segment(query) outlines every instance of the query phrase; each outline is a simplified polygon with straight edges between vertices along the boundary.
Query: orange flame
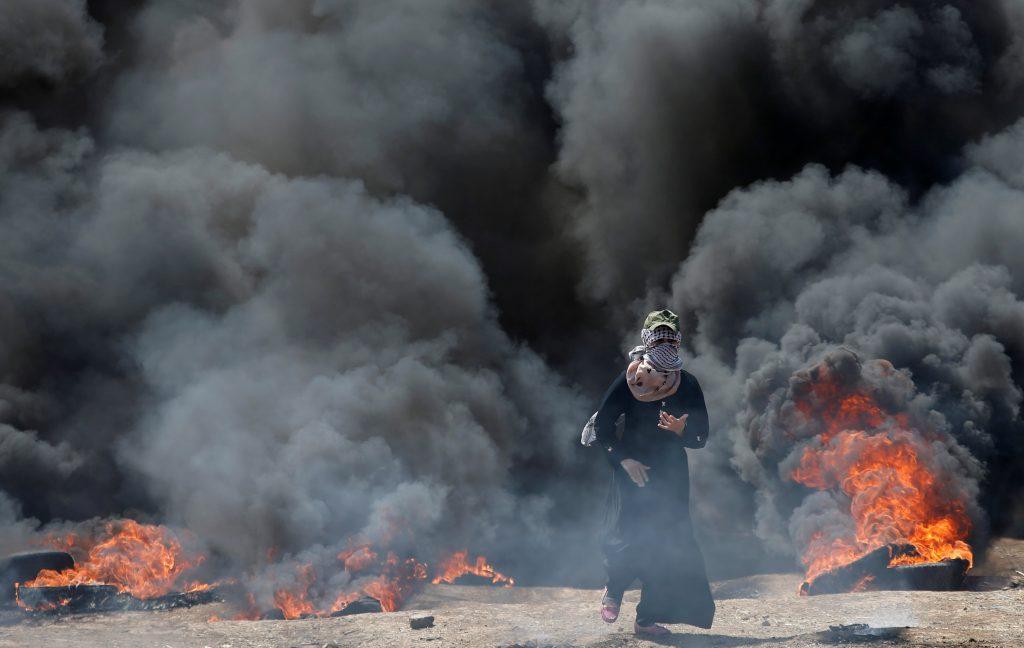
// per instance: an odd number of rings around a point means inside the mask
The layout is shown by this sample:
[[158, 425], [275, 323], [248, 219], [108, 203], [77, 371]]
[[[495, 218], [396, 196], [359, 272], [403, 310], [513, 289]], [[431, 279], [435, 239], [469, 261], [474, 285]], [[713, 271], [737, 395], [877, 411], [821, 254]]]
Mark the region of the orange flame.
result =
[[451, 583], [462, 576], [469, 574], [491, 579], [492, 583], [510, 586], [514, 585], [514, 579], [502, 574], [489, 565], [484, 556], [478, 556], [474, 562], [468, 562], [468, 551], [457, 551], [439, 564], [437, 573], [432, 581], [434, 585], [442, 582]]
[[164, 595], [174, 591], [192, 591], [207, 588], [211, 585], [195, 582], [183, 582], [182, 575], [204, 562], [205, 555], [185, 553], [176, 534], [164, 526], [143, 524], [128, 519], [106, 523], [99, 537], [91, 538], [72, 533], [62, 536], [48, 535], [42, 542], [56, 549], [84, 556], [73, 568], [60, 571], [42, 569], [34, 580], [22, 584], [29, 587], [64, 586], [87, 584], [115, 585], [119, 590], [140, 599], [146, 599]]
[[[76, 567], [62, 571], [42, 570], [33, 580], [17, 585], [28, 587], [87, 585], [110, 585], [139, 599], [148, 599], [176, 592], [191, 592], [205, 590], [225, 581], [212, 584], [186, 580], [184, 575], [205, 561], [205, 555], [185, 552], [178, 534], [163, 526], [142, 524], [126, 519], [106, 523], [97, 535], [73, 533], [46, 536], [41, 543], [71, 553], [76, 557]], [[384, 611], [393, 612], [428, 578], [428, 565], [413, 558], [401, 558], [391, 550], [383, 557], [368, 543], [351, 545], [337, 555], [340, 569], [358, 578], [352, 581], [352, 587], [332, 595], [322, 587], [322, 581], [312, 563], [296, 566], [294, 584], [274, 590], [273, 605], [288, 619], [310, 616], [328, 616], [364, 595], [376, 599]], [[466, 550], [455, 553], [440, 563], [440, 569], [433, 581], [450, 583], [467, 573], [489, 578], [492, 582], [511, 586], [514, 580], [494, 570], [482, 555], [468, 563]], [[234, 619], [257, 619], [261, 616], [255, 595], [248, 593], [246, 607]], [[277, 558], [277, 549], [271, 549], [267, 554], [268, 562]], [[35, 610], [59, 607], [49, 602]], [[371, 569], [376, 576], [360, 576]], [[209, 620], [220, 620], [215, 614]]]
[[27, 611], [34, 612], [47, 612], [52, 611], [67, 605], [71, 602], [71, 598], [63, 598], [56, 602], [44, 601], [34, 606], [29, 605], [23, 601], [20, 595], [21, 583], [15, 583], [15, 601], [18, 606]]
[[[395, 612], [428, 576], [428, 565], [413, 558], [403, 559], [393, 552], [388, 552], [382, 561], [369, 544], [352, 545], [337, 555], [347, 573], [356, 574], [374, 566], [379, 572], [377, 576], [354, 582], [352, 588], [337, 593], [329, 606], [318, 607], [316, 600], [322, 600], [323, 591], [317, 591], [318, 575], [313, 565], [299, 565], [294, 587], [277, 589], [274, 595], [274, 605], [288, 620], [305, 616], [326, 616], [343, 609], [350, 603], [364, 596], [376, 599], [384, 612]], [[432, 583], [450, 583], [467, 574], [472, 574], [490, 579], [494, 583], [512, 587], [515, 580], [498, 572], [480, 555], [472, 562], [468, 562], [468, 551], [459, 551], [441, 561]], [[250, 596], [250, 610], [236, 618], [254, 619], [260, 617], [254, 601]]]
[[367, 544], [363, 544], [343, 550], [338, 554], [337, 558], [344, 563], [344, 569], [350, 573], [359, 573], [378, 561], [378, 554]]
[[382, 574], [362, 588], [365, 594], [379, 601], [383, 610], [387, 612], [397, 611], [405, 599], [417, 588], [418, 582], [427, 579], [427, 564], [419, 562], [412, 558], [400, 560], [396, 554], [389, 552]]
[[[921, 454], [931, 441], [911, 426], [905, 413], [886, 413], [866, 390], [844, 390], [823, 371], [819, 374], [823, 381], [813, 384], [805, 398], [796, 399], [796, 408], [809, 418], [816, 417], [825, 427], [819, 438], [804, 449], [798, 465], [790, 474], [793, 480], [812, 489], [840, 491], [850, 498], [850, 513], [854, 523], [852, 533], [828, 538], [823, 532], [814, 533], [802, 554], [808, 583], [823, 573], [848, 564], [883, 545], [912, 544], [916, 552], [895, 557], [889, 565], [922, 563], [961, 558], [973, 564], [973, 554], [966, 540], [972, 527], [965, 503], [949, 496], [944, 489], [944, 485]], [[868, 578], [857, 586], [862, 589], [870, 582]]]
[[298, 570], [297, 586], [291, 589], [278, 589], [273, 596], [275, 606], [281, 611], [286, 619], [295, 619], [307, 615], [313, 615], [318, 611], [309, 599], [309, 589], [317, 580], [315, 571], [311, 565], [301, 565]]
[[809, 392], [796, 400], [795, 406], [807, 419], [822, 421], [826, 428], [820, 435], [821, 442], [826, 443], [840, 431], [852, 429], [878, 429], [890, 421], [904, 428], [909, 427], [908, 419], [904, 413], [885, 414], [872, 397], [863, 392], [842, 393], [843, 387], [836, 381], [829, 378], [823, 367], [818, 370], [824, 380], [810, 385]]
[[288, 620], [305, 616], [326, 616], [343, 609], [350, 603], [363, 596], [375, 599], [379, 602], [383, 611], [390, 612], [396, 611], [407, 598], [427, 576], [427, 565], [412, 558], [400, 559], [396, 553], [389, 552], [383, 561], [378, 561], [378, 554], [365, 545], [343, 550], [337, 557], [349, 573], [362, 571], [374, 564], [379, 570], [379, 574], [371, 579], [363, 581], [351, 589], [339, 592], [333, 598], [331, 605], [321, 608], [316, 605], [315, 600], [320, 600], [322, 592], [316, 592], [317, 573], [312, 565], [299, 566], [296, 586], [276, 590], [274, 597], [274, 604]]

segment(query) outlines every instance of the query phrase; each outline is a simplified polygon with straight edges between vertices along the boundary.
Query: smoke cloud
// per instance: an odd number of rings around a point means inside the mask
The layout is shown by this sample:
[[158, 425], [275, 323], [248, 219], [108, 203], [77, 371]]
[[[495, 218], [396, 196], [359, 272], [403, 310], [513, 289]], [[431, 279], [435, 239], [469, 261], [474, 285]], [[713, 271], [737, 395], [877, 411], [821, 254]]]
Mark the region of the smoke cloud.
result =
[[619, 370], [646, 307], [666, 305], [685, 316], [688, 367], [705, 389], [713, 430], [708, 448], [693, 454], [694, 506], [713, 574], [755, 568], [772, 558], [791, 566], [809, 519], [847, 529], [841, 500], [792, 482], [788, 468], [815, 434], [797, 434], [792, 391], [805, 371], [855, 355], [851, 376], [942, 441], [932, 458], [968, 504], [976, 531], [1018, 529], [1011, 467], [1019, 463], [1024, 273], [1022, 220], [1024, 10], [1015, 2], [572, 1], [486, 2], [337, 1], [184, 3], [150, 0], [125, 8], [76, 1], [14, 2], [0, 25], [0, 224], [0, 519], [12, 521], [2, 547], [17, 547], [35, 526], [123, 514], [187, 527], [219, 558], [236, 567], [257, 565], [271, 548], [314, 563], [357, 534], [427, 554], [464, 547], [487, 553], [517, 575], [575, 579], [594, 570], [579, 548], [593, 545], [605, 465], [573, 441], [604, 387]]
[[[781, 552], [789, 545], [792, 506], [776, 501], [789, 476], [783, 459], [801, 450], [793, 417], [782, 416], [791, 407], [794, 376], [844, 346], [868, 358], [884, 359], [900, 369], [898, 386], [873, 384], [891, 410], [915, 412], [921, 429], [935, 429], [949, 435], [949, 459], [958, 462], [962, 488], [973, 495], [984, 478], [988, 479], [990, 511], [1005, 524], [1008, 493], [999, 475], [1004, 466], [1020, 461], [1019, 330], [1010, 325], [1021, 309], [1014, 278], [1020, 270], [1011, 246], [1024, 235], [1019, 218], [1020, 185], [1013, 182], [1013, 159], [1024, 147], [1020, 124], [966, 149], [966, 171], [952, 184], [937, 187], [913, 205], [903, 190], [878, 174], [851, 167], [836, 177], [813, 165], [787, 182], [766, 182], [733, 193], [706, 217], [693, 251], [674, 278], [670, 302], [687, 311], [694, 323], [695, 364], [713, 375], [724, 375], [710, 401], [736, 403], [735, 420], [722, 422], [730, 438], [718, 442], [743, 481], [755, 486], [752, 503], [758, 536]], [[719, 466], [703, 477], [709, 486], [727, 479]], [[976, 509], [973, 516], [983, 535], [985, 517]]]
[[[4, 461], [20, 468], [4, 472], [3, 487], [40, 521], [146, 511], [155, 519], [191, 529], [214, 554], [243, 567], [262, 560], [268, 551], [305, 554], [361, 536], [425, 555], [467, 546], [503, 553], [511, 560], [551, 548], [567, 499], [541, 487], [545, 474], [577, 464], [570, 441], [586, 408], [575, 391], [536, 354], [501, 330], [481, 263], [443, 213], [411, 196], [442, 200], [465, 180], [430, 168], [443, 141], [458, 166], [504, 145], [514, 159], [493, 161], [490, 174], [525, 163], [543, 143], [516, 143], [531, 126], [504, 87], [524, 66], [513, 46], [495, 35], [516, 27], [499, 21], [505, 11], [455, 3], [406, 16], [370, 3], [227, 4], [197, 15], [175, 3], [150, 3], [132, 18], [138, 39], [95, 103], [95, 132], [42, 127], [25, 111], [8, 110], [3, 122], [4, 179], [5, 259], [11, 278], [4, 290]], [[402, 51], [379, 57], [379, 36], [403, 40], [406, 33], [422, 67], [411, 70]], [[447, 29], [463, 35], [454, 41], [440, 36]]]
[[732, 189], [766, 178], [787, 179], [811, 161], [837, 172], [850, 163], [882, 172], [915, 195], [956, 173], [960, 149], [972, 139], [1012, 123], [1019, 114], [1019, 74], [1011, 70], [1021, 48], [1009, 15], [1020, 16], [1014, 3], [925, 2], [909, 7], [894, 2], [730, 2], [643, 2], [543, 3], [541, 13], [566, 40], [573, 55], [558, 67], [548, 93], [563, 120], [557, 172], [562, 179], [583, 189], [584, 197], [575, 213], [575, 230], [585, 249], [588, 269], [585, 285], [598, 297], [635, 299], [638, 286], [662, 287], [687, 252], [704, 214]]
[[0, 48], [5, 53], [0, 64], [0, 88], [11, 88], [21, 83], [44, 82], [55, 84], [93, 72], [101, 64], [103, 42], [102, 27], [88, 15], [85, 0], [15, 0], [7, 6], [0, 20]]

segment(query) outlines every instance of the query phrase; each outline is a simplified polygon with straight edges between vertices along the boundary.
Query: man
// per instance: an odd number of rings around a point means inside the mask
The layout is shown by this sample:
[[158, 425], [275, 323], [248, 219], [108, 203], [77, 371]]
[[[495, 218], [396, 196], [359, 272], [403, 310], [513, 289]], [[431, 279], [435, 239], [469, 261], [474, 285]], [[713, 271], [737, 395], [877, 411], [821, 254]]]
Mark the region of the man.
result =
[[[649, 313], [641, 331], [643, 345], [630, 352], [630, 365], [609, 387], [593, 420], [597, 446], [604, 452], [613, 468], [606, 513], [606, 539], [603, 547], [608, 579], [600, 615], [609, 624], [617, 619], [623, 592], [637, 578], [642, 586], [634, 630], [639, 635], [659, 637], [671, 633], [657, 623], [685, 623], [704, 628], [711, 627], [715, 609], [700, 549], [694, 537], [689, 512], [689, 479], [686, 449], [701, 449], [707, 441], [709, 426], [703, 395], [696, 379], [683, 369], [678, 350], [681, 339], [678, 317], [668, 309]], [[622, 438], [616, 436], [615, 425], [621, 414], [625, 417]]]

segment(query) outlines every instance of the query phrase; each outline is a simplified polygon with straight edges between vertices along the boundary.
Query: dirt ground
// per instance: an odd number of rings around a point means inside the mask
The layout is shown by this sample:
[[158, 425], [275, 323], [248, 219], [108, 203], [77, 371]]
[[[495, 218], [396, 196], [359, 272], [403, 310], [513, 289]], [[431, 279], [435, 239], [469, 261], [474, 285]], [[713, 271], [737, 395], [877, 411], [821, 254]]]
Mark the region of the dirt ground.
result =
[[[639, 592], [628, 591], [620, 622], [608, 626], [597, 617], [600, 591], [563, 588], [428, 586], [408, 602], [404, 611], [388, 614], [369, 614], [331, 619], [244, 622], [207, 620], [213, 615], [224, 612], [219, 604], [165, 612], [132, 612], [25, 619], [16, 613], [0, 617], [0, 647], [223, 648], [288, 648], [294, 646], [439, 647], [541, 648], [571, 646], [610, 648], [657, 645], [631, 636], [633, 611]], [[952, 592], [873, 592], [803, 598], [795, 595], [800, 579], [798, 574], [762, 575], [714, 583], [718, 611], [711, 631], [671, 625], [674, 634], [664, 645], [733, 648], [744, 646], [801, 647], [836, 645], [835, 637], [826, 633], [830, 624], [864, 623], [877, 627], [904, 627], [896, 637], [870, 641], [875, 646], [958, 646], [974, 648], [1024, 645], [1024, 588], [1012, 587], [1018, 569], [1024, 571], [1024, 540], [999, 540], [985, 561], [972, 572], [971, 590]], [[436, 616], [434, 628], [411, 630], [407, 618], [423, 611]]]

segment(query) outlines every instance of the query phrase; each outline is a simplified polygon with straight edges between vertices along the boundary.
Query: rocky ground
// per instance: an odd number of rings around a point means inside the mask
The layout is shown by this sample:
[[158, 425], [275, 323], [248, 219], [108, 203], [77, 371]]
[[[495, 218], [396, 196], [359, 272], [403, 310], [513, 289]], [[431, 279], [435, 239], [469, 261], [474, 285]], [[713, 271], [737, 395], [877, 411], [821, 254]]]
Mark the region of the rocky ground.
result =
[[[286, 621], [208, 621], [212, 615], [225, 612], [216, 604], [166, 612], [133, 612], [26, 619], [13, 612], [2, 618], [0, 647], [81, 647], [228, 648], [312, 646], [421, 647], [461, 646], [497, 648], [583, 646], [610, 648], [656, 645], [632, 636], [633, 609], [639, 592], [629, 591], [620, 622], [607, 626], [597, 616], [599, 591], [562, 588], [429, 586], [411, 600], [404, 611], [390, 614], [369, 614], [339, 618]], [[713, 630], [703, 631], [677, 625], [667, 645], [733, 648], [743, 646], [788, 647], [830, 646], [848, 640], [868, 640], [875, 646], [1024, 646], [1024, 587], [1016, 588], [1024, 579], [1024, 540], [999, 540], [984, 563], [972, 572], [971, 590], [952, 592], [878, 592], [812, 597], [797, 597], [798, 574], [764, 575], [714, 583], [718, 610]], [[902, 628], [893, 637], [838, 637], [827, 632], [830, 625], [855, 623]], [[424, 611], [436, 616], [433, 628], [411, 630], [408, 617]]]

